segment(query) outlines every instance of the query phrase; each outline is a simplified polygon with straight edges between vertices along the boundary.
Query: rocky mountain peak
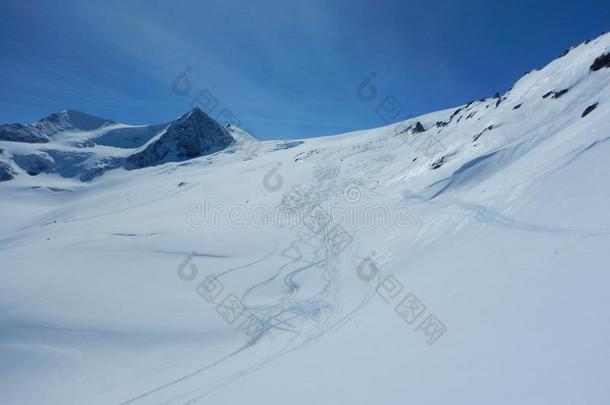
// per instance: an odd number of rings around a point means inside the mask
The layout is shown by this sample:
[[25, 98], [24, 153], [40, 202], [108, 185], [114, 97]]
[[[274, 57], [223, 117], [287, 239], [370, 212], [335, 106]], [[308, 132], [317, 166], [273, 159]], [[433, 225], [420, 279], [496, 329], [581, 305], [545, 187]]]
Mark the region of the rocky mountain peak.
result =
[[169, 125], [165, 131], [157, 138], [153, 140], [142, 150], [128, 157], [127, 168], [138, 168], [151, 166], [171, 161], [181, 161], [213, 153], [223, 149], [235, 142], [228, 130], [197, 107], [180, 117]]

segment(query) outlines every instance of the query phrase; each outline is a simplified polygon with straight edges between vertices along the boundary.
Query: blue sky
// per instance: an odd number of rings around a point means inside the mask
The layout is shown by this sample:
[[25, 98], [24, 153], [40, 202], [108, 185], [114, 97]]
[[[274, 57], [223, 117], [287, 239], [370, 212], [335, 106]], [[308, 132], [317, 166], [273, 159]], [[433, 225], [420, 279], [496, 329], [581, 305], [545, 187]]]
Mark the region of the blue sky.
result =
[[[299, 1], [281, 0], [116, 1], [94, 2], [76, 1], [2, 0], [0, 7], [0, 122], [31, 122], [56, 111], [70, 108], [132, 124], [166, 122], [198, 104], [215, 117], [232, 115], [259, 139], [296, 138], [337, 133], [379, 126], [387, 120], [397, 120], [453, 106], [508, 90], [525, 71], [545, 65], [568, 47], [610, 29], [610, 2], [591, 0], [585, 4], [572, 1], [470, 1], [320, 0]], [[367, 103], [357, 96], [357, 88], [372, 72], [377, 95]], [[380, 118], [375, 109], [392, 96], [399, 114]]]

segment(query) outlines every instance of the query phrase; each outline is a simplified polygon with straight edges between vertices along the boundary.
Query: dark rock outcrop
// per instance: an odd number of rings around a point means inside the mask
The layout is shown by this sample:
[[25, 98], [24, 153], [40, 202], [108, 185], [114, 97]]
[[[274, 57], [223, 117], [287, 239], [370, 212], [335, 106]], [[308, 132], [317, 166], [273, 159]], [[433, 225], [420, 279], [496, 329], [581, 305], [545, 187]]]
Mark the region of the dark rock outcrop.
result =
[[123, 159], [116, 157], [109, 157], [96, 161], [94, 164], [87, 168], [85, 170], [79, 177], [81, 181], [86, 182], [91, 181], [96, 178], [100, 176], [106, 172], [123, 166]]
[[8, 181], [13, 179], [15, 177], [16, 173], [9, 165], [5, 163], [0, 161], [0, 182]]
[[490, 131], [494, 129], [494, 125], [491, 125], [485, 128], [478, 134], [473, 137], [473, 142], [476, 142], [485, 132]]
[[610, 53], [606, 53], [595, 59], [595, 60], [591, 66], [590, 65], [590, 70], [593, 71], [597, 71], [602, 69], [603, 68], [610, 68]]
[[30, 126], [21, 124], [6, 124], [4, 125], [0, 125], [0, 140], [7, 141], [15, 142], [34, 143], [46, 143], [50, 140], [44, 135], [38, 132]]
[[431, 164], [430, 167], [433, 170], [440, 168], [444, 164], [445, 158], [445, 156], [442, 156]]
[[552, 98], [557, 99], [564, 95], [568, 93], [569, 89], [563, 89], [558, 92], [554, 92]]
[[402, 135], [404, 134], [409, 135], [421, 133], [426, 131], [424, 127], [421, 123], [422, 122], [416, 121], [418, 122], [412, 123], [407, 127], [399, 131], [396, 135]]
[[590, 114], [590, 113], [596, 109], [599, 103], [595, 103], [595, 104], [588, 106], [583, 112], [581, 116], [581, 118], [583, 118]]
[[569, 92], [569, 89], [562, 89], [564, 90], [557, 91], [553, 90], [543, 95], [543, 99], [550, 97], [554, 99], [557, 99], [566, 94]]
[[459, 114], [462, 110], [462, 108], [458, 108], [458, 109], [454, 111], [449, 120], [450, 122], [453, 121], [454, 117]]
[[556, 92], [552, 91], [549, 91], [549, 92], [543, 95], [542, 98], [544, 99], [548, 98], [548, 97], [553, 95]]
[[425, 132], [425, 129], [421, 123], [422, 122], [417, 121], [414, 125], [412, 129], [412, 132], [413, 134]]
[[230, 134], [227, 129], [206, 114], [198, 107], [171, 123], [160, 136], [153, 140], [142, 150], [127, 157], [125, 167], [131, 169], [153, 166], [172, 161], [181, 161], [210, 154], [222, 150], [236, 141]]
[[47, 154], [48, 153], [41, 152], [37, 153], [34, 153], [14, 156], [14, 160], [17, 165], [31, 176], [35, 176], [41, 173], [49, 173], [55, 171], [55, 163], [52, 157]]

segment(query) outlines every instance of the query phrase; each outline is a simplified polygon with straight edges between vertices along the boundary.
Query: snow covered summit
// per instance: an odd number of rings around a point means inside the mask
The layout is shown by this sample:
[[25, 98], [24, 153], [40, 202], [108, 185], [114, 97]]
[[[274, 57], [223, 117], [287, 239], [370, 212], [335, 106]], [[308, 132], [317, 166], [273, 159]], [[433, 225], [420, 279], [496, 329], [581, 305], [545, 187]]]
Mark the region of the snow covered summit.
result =
[[128, 164], [134, 168], [141, 168], [161, 164], [166, 162], [186, 160], [216, 152], [226, 148], [235, 141], [228, 131], [198, 107], [185, 114], [169, 125], [164, 131], [148, 143], [142, 150], [127, 157]]

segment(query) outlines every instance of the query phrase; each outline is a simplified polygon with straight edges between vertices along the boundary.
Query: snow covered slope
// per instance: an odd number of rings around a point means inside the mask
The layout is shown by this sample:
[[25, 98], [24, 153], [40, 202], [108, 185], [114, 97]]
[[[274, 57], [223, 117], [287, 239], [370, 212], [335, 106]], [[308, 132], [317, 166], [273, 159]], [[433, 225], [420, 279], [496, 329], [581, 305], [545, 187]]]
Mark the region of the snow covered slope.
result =
[[[214, 127], [214, 148], [197, 139], [176, 135], [170, 143], [164, 141], [173, 124], [129, 133], [121, 123], [59, 136], [44, 145], [0, 142], [0, 172], [17, 174], [0, 185], [0, 402], [11, 404], [234, 404], [248, 402], [274, 404], [405, 404], [607, 404], [609, 399], [610, 349], [609, 243], [610, 109], [610, 34], [577, 46], [547, 66], [524, 76], [505, 94], [376, 129], [306, 140], [257, 142], [241, 129], [217, 127], [204, 118], [199, 128]], [[89, 182], [59, 173], [105, 156], [110, 166], [124, 167], [124, 159], [145, 152], [157, 163], [135, 170], [111, 170]], [[41, 154], [30, 166], [43, 167], [52, 159], [57, 168], [29, 176], [18, 157], [28, 154]], [[206, 156], [189, 159], [191, 149]], [[166, 161], [171, 153], [180, 161]]]

